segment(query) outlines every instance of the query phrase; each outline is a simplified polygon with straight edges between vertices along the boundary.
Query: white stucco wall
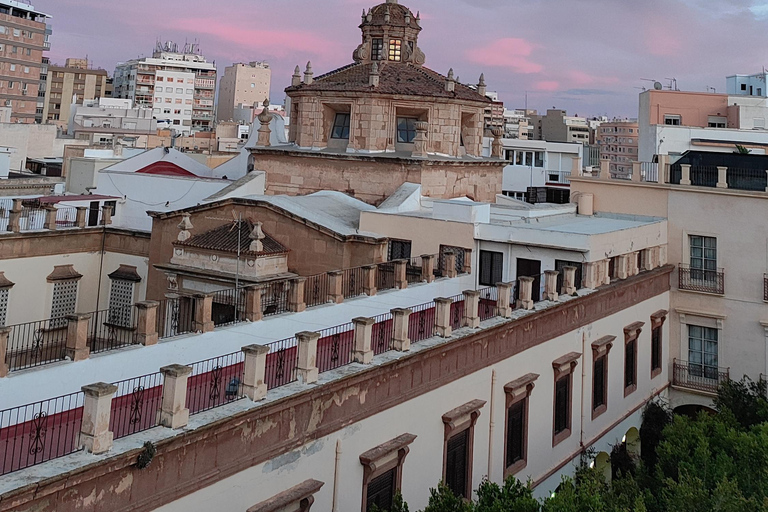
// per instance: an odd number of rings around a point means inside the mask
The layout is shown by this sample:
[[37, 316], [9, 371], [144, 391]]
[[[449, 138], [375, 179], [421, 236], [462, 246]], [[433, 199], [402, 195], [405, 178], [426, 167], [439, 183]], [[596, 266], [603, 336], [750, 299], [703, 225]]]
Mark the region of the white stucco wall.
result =
[[[471, 374], [429, 393], [407, 401], [374, 416], [204, 488], [157, 510], [163, 512], [191, 512], [215, 510], [241, 511], [310, 478], [326, 482], [316, 497], [314, 509], [329, 512], [333, 496], [336, 443], [340, 441], [341, 456], [338, 478], [339, 511], [355, 511], [361, 508], [363, 468], [359, 461], [360, 454], [404, 433], [418, 435], [411, 447], [403, 468], [402, 491], [412, 510], [422, 509], [427, 503], [429, 488], [435, 486], [442, 476], [443, 428], [441, 415], [474, 399], [486, 400], [474, 432], [473, 490], [488, 473], [490, 453], [491, 481], [502, 481], [505, 413], [504, 384], [531, 372], [540, 374], [529, 401], [528, 448], [528, 466], [517, 475], [520, 479], [540, 479], [564, 462], [574, 460], [581, 450], [580, 441], [586, 449], [593, 445], [598, 451], [608, 451], [630, 427], [639, 427], [640, 413], [628, 415], [664, 387], [668, 381], [667, 367], [655, 379], [650, 379], [650, 314], [668, 307], [669, 295], [665, 293], [606, 318], [535, 347], [493, 366]], [[572, 407], [572, 432], [570, 437], [553, 448], [552, 435], [554, 385], [553, 360], [572, 351], [583, 353], [573, 376]], [[590, 343], [605, 335], [617, 336], [609, 356], [608, 411], [591, 421], [591, 385], [591, 381], [592, 355]], [[623, 380], [624, 356], [623, 327], [635, 321], [646, 322], [638, 343], [638, 389], [624, 399]], [[535, 489], [538, 497], [554, 489], [561, 473], [572, 472], [573, 466], [568, 464]], [[491, 412], [491, 383], [494, 369], [496, 373], [496, 384], [493, 394], [495, 405]], [[492, 444], [489, 450], [491, 414], [494, 420]], [[666, 327], [662, 339], [669, 339]], [[669, 352], [664, 348], [664, 361]]]

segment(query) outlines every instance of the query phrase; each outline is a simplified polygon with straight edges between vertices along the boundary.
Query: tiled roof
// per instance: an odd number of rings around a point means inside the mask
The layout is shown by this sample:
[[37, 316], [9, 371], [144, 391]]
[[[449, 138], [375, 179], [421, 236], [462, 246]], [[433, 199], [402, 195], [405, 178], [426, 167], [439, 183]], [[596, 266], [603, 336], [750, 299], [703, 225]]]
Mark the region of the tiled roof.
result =
[[[174, 245], [224, 252], [237, 253], [238, 239], [238, 229], [234, 223], [228, 223], [207, 232], [194, 236], [183, 242], [174, 242]], [[254, 254], [263, 255], [285, 253], [290, 251], [265, 232], [262, 240], [263, 250], [257, 254], [249, 250], [252, 240], [249, 236], [255, 226], [249, 219], [239, 223], [240, 237], [240, 254]]]
[[445, 87], [446, 77], [425, 67], [421, 67], [408, 63], [393, 63], [385, 61], [379, 61], [379, 85], [375, 88], [369, 85], [369, 78], [372, 64], [354, 63], [318, 77], [310, 84], [303, 84], [286, 88], [287, 92], [295, 91], [308, 92], [353, 92], [435, 97], [440, 98], [452, 98], [471, 101], [490, 103], [489, 99], [480, 95], [474, 90], [462, 84], [456, 83], [454, 92], [447, 91]]

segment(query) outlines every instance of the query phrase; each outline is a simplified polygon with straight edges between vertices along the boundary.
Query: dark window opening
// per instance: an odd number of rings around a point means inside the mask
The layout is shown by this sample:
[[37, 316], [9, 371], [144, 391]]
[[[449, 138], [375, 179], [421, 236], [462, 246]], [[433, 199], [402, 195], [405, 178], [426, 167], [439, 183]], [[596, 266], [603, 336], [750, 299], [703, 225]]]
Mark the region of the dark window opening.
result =
[[651, 367], [652, 371], [661, 369], [662, 345], [662, 326], [659, 326], [652, 329], [651, 358]]
[[375, 61], [383, 60], [383, 38], [374, 38], [372, 40], [371, 59]]
[[391, 509], [395, 492], [395, 484], [397, 468], [393, 468], [385, 473], [373, 479], [368, 485], [367, 491], [366, 510], [370, 511], [375, 504], [379, 510], [387, 510]]
[[397, 143], [412, 143], [415, 138], [416, 132], [415, 125], [418, 119], [414, 118], [399, 117], [401, 118], [397, 118]]
[[555, 408], [554, 429], [554, 433], [558, 434], [563, 432], [570, 428], [569, 414], [570, 398], [570, 375], [566, 375], [556, 382], [555, 395]]
[[626, 344], [625, 351], [625, 388], [628, 388], [636, 384], [636, 354], [637, 340], [631, 340]]
[[388, 261], [392, 261], [402, 259], [411, 259], [411, 252], [412, 242], [408, 240], [393, 240], [395, 239], [389, 241], [388, 252]]
[[486, 286], [493, 286], [497, 283], [503, 282], [503, 253], [487, 251], [480, 251], [480, 267], [479, 284]]
[[468, 484], [467, 479], [469, 463], [468, 459], [469, 453], [469, 429], [468, 429], [448, 439], [446, 458], [446, 472], [445, 483], [453, 493], [454, 495], [465, 498], [469, 497], [467, 491]]
[[606, 357], [602, 356], [594, 361], [593, 376], [593, 410], [594, 410], [601, 406], [606, 405]]
[[349, 139], [350, 125], [350, 113], [337, 113], [335, 116], [334, 123], [332, 131], [331, 138], [336, 139]]
[[525, 416], [527, 399], [523, 399], [508, 408], [507, 431], [507, 443], [506, 466], [507, 468], [519, 461], [525, 459]]

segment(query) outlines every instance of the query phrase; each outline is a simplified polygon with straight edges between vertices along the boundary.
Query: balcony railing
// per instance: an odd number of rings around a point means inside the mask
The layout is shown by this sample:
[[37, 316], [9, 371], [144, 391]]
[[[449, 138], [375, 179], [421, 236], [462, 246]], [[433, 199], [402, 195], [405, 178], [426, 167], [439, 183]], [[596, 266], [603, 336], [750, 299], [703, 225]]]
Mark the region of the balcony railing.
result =
[[764, 301], [768, 302], [768, 274], [764, 274]]
[[716, 394], [721, 383], [730, 379], [729, 374], [729, 368], [721, 368], [683, 361], [678, 361], [676, 358], [673, 363], [673, 385], [683, 388], [708, 393]]
[[679, 289], [684, 290], [723, 295], [724, 293], [724, 269], [708, 270], [695, 268], [685, 265], [680, 265], [679, 270]]
[[564, 184], [570, 184], [571, 171], [567, 170], [563, 171], [546, 171], [547, 183]]

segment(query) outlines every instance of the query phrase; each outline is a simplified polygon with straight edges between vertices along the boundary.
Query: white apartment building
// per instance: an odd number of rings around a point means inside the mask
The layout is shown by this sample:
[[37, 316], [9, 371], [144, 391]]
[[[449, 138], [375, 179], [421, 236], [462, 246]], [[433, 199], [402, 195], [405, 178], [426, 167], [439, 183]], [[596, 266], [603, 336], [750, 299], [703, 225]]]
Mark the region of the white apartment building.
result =
[[157, 134], [158, 122], [153, 115], [153, 110], [148, 107], [134, 106], [132, 100], [127, 99], [101, 98], [93, 100], [86, 100], [81, 104], [72, 105], [68, 125], [68, 134], [79, 140], [85, 140], [93, 144], [111, 144], [114, 140], [135, 137], [145, 137]]
[[165, 46], [158, 44], [151, 58], [136, 59], [120, 64], [116, 67], [114, 79], [114, 98], [130, 98], [138, 106], [150, 106], [161, 127], [167, 127], [179, 133], [187, 134], [198, 131], [210, 131], [213, 127], [213, 117], [216, 81], [216, 64], [207, 62], [204, 56], [198, 53], [197, 45], [187, 45], [181, 53], [175, 44], [166, 42]]
[[218, 96], [217, 109], [217, 121], [238, 121], [234, 110], [240, 105], [262, 105], [265, 99], [269, 99], [271, 83], [271, 70], [267, 62], [253, 62], [247, 64], [237, 63], [227, 67], [221, 79]]

